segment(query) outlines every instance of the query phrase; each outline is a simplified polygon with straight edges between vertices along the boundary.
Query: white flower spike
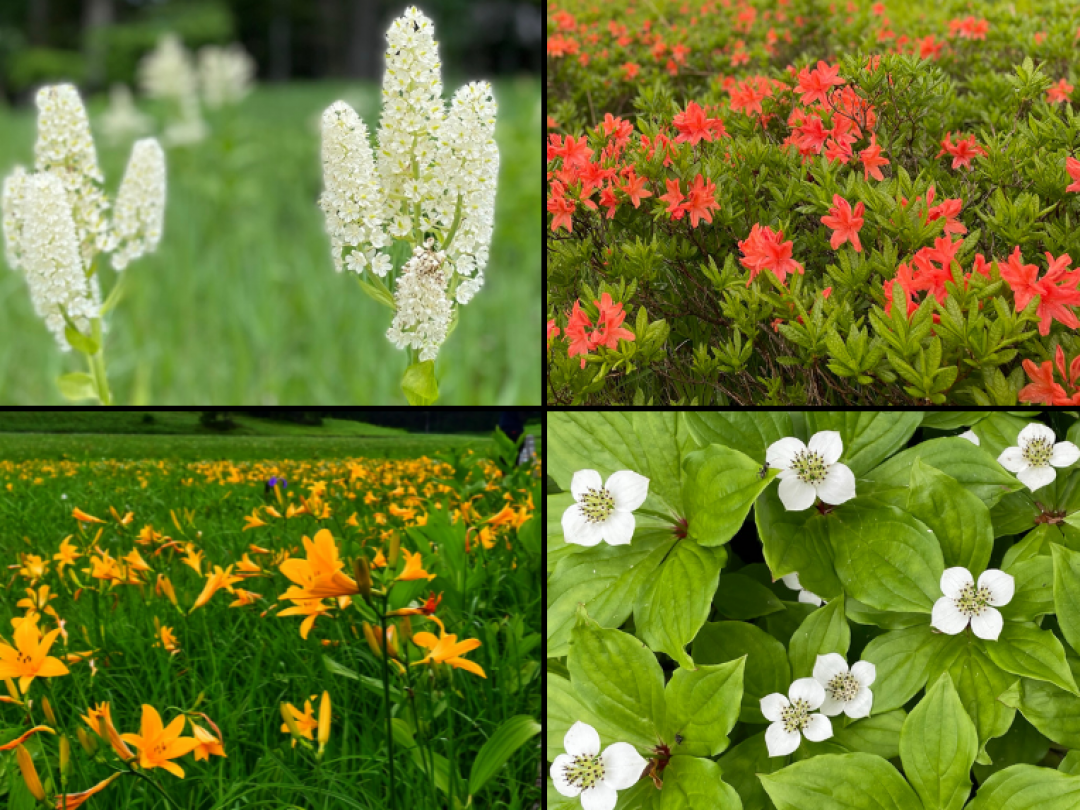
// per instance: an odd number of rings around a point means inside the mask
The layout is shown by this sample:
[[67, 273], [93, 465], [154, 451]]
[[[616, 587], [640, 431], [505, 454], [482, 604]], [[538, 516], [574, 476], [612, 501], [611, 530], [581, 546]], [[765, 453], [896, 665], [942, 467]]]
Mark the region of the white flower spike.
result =
[[824, 601], [821, 597], [807, 590], [803, 589], [800, 583], [797, 571], [782, 577], [782, 580], [789, 589], [799, 591], [798, 598], [798, 602], [812, 604], [818, 606], [822, 605]]
[[1018, 446], [1005, 449], [998, 458], [999, 465], [1016, 474], [1018, 479], [1032, 491], [1036, 490], [1053, 482], [1056, 477], [1055, 467], [1060, 468], [1067, 467], [1080, 460], [1080, 448], [1071, 442], [1056, 442], [1056, 438], [1052, 430], [1046, 426], [1038, 423], [1033, 423], [1023, 427], [1018, 436]]
[[617, 791], [630, 788], [638, 781], [648, 763], [629, 743], [620, 742], [609, 745], [602, 753], [599, 735], [593, 727], [579, 721], [570, 728], [564, 738], [565, 754], [558, 755], [553, 762], [550, 772], [555, 787], [561, 795], [569, 797], [580, 796], [583, 810], [612, 810], [617, 802]]
[[643, 504], [648, 494], [649, 479], [631, 471], [619, 471], [612, 474], [605, 485], [598, 471], [587, 469], [575, 472], [571, 484], [571, 491], [576, 502], [565, 511], [562, 518], [562, 526], [566, 542], [587, 546], [593, 546], [604, 540], [612, 545], [630, 544], [636, 522], [632, 513]]
[[826, 695], [825, 700], [819, 709], [827, 716], [835, 716], [842, 712], [851, 718], [861, 718], [869, 715], [872, 704], [872, 694], [869, 687], [875, 681], [876, 671], [874, 664], [864, 661], [859, 661], [849, 668], [844, 658], [836, 652], [818, 656], [813, 671], [813, 678], [824, 687]]
[[810, 714], [822, 706], [826, 698], [825, 687], [813, 678], [801, 678], [792, 683], [787, 697], [779, 693], [773, 693], [762, 698], [760, 702], [762, 714], [772, 723], [766, 731], [765, 738], [769, 756], [783, 756], [791, 753], [797, 749], [803, 736], [816, 743], [832, 737], [831, 721], [825, 715], [818, 713]]
[[822, 431], [813, 435], [807, 445], [797, 438], [786, 437], [770, 445], [766, 452], [766, 463], [769, 467], [780, 470], [779, 496], [787, 511], [802, 511], [812, 506], [818, 497], [826, 504], [839, 505], [855, 497], [855, 479], [853, 473], [846, 465], [837, 463], [844, 449], [839, 432], [833, 431]]
[[975, 635], [985, 640], [997, 640], [1003, 625], [1002, 616], [996, 608], [1008, 604], [1014, 596], [1015, 582], [1011, 575], [995, 569], [986, 570], [979, 576], [977, 585], [970, 571], [962, 567], [954, 567], [944, 570], [941, 580], [942, 597], [936, 601], [932, 611], [931, 626], [946, 634], [955, 635], [963, 631], [969, 623]]

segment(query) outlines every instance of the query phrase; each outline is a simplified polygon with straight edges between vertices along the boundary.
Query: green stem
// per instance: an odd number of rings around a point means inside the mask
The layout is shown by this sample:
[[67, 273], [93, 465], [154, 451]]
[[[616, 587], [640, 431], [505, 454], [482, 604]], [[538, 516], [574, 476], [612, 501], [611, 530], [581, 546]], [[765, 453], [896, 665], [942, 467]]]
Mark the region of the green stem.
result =
[[390, 799], [387, 806], [394, 808], [398, 808], [394, 763], [393, 737], [390, 705], [389, 682], [389, 654], [386, 631], [387, 630], [386, 613], [388, 606], [388, 597], [384, 597], [379, 617], [382, 634], [381, 642], [382, 652], [382, 677], [384, 689], [384, 708], [386, 716], [386, 723], [388, 754], [388, 762], [390, 781]]
[[462, 195], [458, 194], [455, 216], [446, 238], [441, 248], [442, 251], [448, 251], [451, 244], [456, 234], [461, 222], [463, 203]]
[[412, 681], [405, 639], [402, 639], [402, 648], [405, 653], [406, 658], [405, 662], [406, 674], [410, 704], [412, 708], [418, 742], [420, 747], [422, 760], [430, 778], [429, 782], [432, 807], [438, 806], [435, 781], [434, 759], [428, 742], [429, 738], [422, 727], [417, 706], [418, 701]]
[[178, 810], [183, 810], [180, 805], [176, 803], [162, 787], [154, 780], [146, 774], [136, 770], [129, 764], [130, 773], [146, 781], [156, 789], [166, 800], [170, 805]]
[[93, 355], [88, 355], [91, 376], [94, 378], [95, 384], [99, 399], [102, 405], [109, 406], [113, 404], [111, 394], [108, 385], [103, 349], [99, 349], [97, 353]]

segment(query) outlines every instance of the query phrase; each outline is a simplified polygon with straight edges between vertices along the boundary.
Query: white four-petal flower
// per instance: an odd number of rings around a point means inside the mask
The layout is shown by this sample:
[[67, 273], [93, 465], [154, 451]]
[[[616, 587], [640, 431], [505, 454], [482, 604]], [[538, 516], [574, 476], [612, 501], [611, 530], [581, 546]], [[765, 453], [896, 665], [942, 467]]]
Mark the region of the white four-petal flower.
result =
[[824, 600], [820, 597], [809, 590], [803, 589], [800, 583], [797, 571], [782, 577], [784, 584], [790, 589], [799, 591], [798, 598], [798, 602], [812, 604], [818, 606], [822, 605]]
[[769, 467], [781, 470], [778, 476], [780, 481], [778, 494], [787, 511], [801, 511], [811, 507], [818, 497], [825, 503], [833, 505], [841, 504], [855, 497], [855, 476], [847, 466], [838, 462], [843, 450], [843, 444], [839, 433], [835, 431], [822, 431], [813, 435], [807, 445], [797, 438], [787, 437], [779, 440], [768, 447], [766, 453], [766, 463]]
[[803, 736], [816, 743], [832, 737], [832, 726], [827, 716], [818, 713], [810, 714], [821, 707], [826, 697], [825, 687], [813, 678], [801, 678], [792, 683], [787, 697], [779, 693], [773, 693], [762, 698], [760, 704], [762, 713], [771, 724], [766, 731], [765, 738], [769, 756], [783, 756], [791, 753], [797, 749]]
[[1080, 449], [1072, 442], [1057, 442], [1054, 432], [1047, 426], [1037, 423], [1032, 423], [1025, 426], [1018, 435], [1018, 446], [1006, 448], [998, 458], [998, 463], [1007, 470], [1016, 473], [1018, 479], [1032, 491], [1036, 490], [1054, 481], [1056, 477], [1056, 468], [1067, 467], [1080, 460]]
[[931, 626], [946, 634], [955, 635], [963, 631], [969, 622], [975, 635], [982, 639], [997, 640], [1003, 626], [1003, 618], [996, 608], [1008, 604], [1014, 596], [1015, 582], [1011, 575], [996, 569], [988, 569], [979, 576], [977, 584], [969, 571], [961, 566], [944, 570], [940, 583], [943, 596], [936, 601], [932, 611]]
[[842, 712], [851, 718], [861, 718], [869, 715], [872, 704], [872, 694], [869, 687], [875, 680], [876, 670], [874, 664], [866, 661], [859, 661], [849, 668], [844, 658], [836, 652], [818, 656], [813, 671], [813, 678], [824, 687], [826, 697], [820, 708], [821, 713], [834, 717]]
[[630, 788], [638, 781], [648, 763], [629, 743], [620, 742], [609, 745], [601, 754], [601, 744], [598, 732], [588, 724], [578, 721], [567, 731], [564, 740], [565, 754], [557, 755], [549, 771], [558, 793], [569, 797], [580, 796], [583, 810], [613, 810], [617, 801], [617, 791]]
[[588, 469], [575, 472], [571, 484], [571, 491], [576, 503], [567, 508], [562, 517], [562, 527], [566, 542], [587, 546], [595, 546], [603, 539], [611, 545], [630, 544], [634, 530], [635, 522], [632, 512], [642, 505], [648, 494], [649, 479], [631, 471], [619, 471], [612, 474], [605, 485], [598, 471]]

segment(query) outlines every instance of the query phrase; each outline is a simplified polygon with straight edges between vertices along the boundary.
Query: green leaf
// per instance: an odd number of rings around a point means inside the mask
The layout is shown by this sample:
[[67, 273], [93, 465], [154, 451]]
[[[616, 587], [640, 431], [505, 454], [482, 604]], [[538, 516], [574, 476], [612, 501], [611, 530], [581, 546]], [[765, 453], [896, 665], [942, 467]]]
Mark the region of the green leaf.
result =
[[61, 376], [58, 380], [58, 384], [61, 394], [69, 400], [98, 399], [96, 384], [93, 378], [88, 373], [77, 372]]
[[780, 642], [756, 626], [741, 622], [706, 623], [694, 641], [692, 648], [694, 661], [699, 665], [724, 663], [746, 656], [743, 684], [742, 709], [739, 717], [745, 722], [758, 723], [767, 722], [760, 711], [760, 698], [775, 692], [787, 693], [791, 680], [786, 651]]
[[902, 510], [870, 499], [859, 498], [834, 511], [828, 524], [837, 573], [847, 593], [870, 606], [881, 610], [930, 613], [936, 598], [940, 597], [940, 582], [943, 566], [941, 551], [932, 531]]
[[573, 472], [584, 469], [595, 469], [606, 479], [611, 473], [621, 470], [632, 470], [650, 479], [649, 496], [644, 505], [648, 509], [674, 515], [682, 515], [681, 461], [684, 453], [695, 449], [680, 415], [672, 412], [572, 412], [561, 411], [550, 414], [549, 473], [564, 491], [569, 491]]
[[1044, 735], [1055, 742], [1070, 748], [1080, 748], [1080, 698], [1050, 683], [1029, 679], [1022, 679], [1015, 691], [1015, 699], [1004, 695], [998, 698], [1008, 705], [1018, 708], [1026, 719]]
[[789, 645], [789, 655], [793, 679], [812, 676], [813, 669], [817, 656], [835, 652], [846, 657], [850, 642], [850, 630], [844, 613], [844, 598], [843, 594], [823, 607], [813, 612], [799, 627], [791, 637]]
[[838, 431], [843, 441], [844, 449], [841, 461], [849, 467], [857, 478], [870, 471], [891, 455], [905, 446], [921, 423], [924, 415], [918, 411], [849, 411], [827, 412], [809, 411], [805, 414], [807, 429], [811, 433], [827, 430]]
[[[700, 666], [694, 671], [680, 669], [674, 673], [665, 690], [666, 709], [664, 731], [661, 737], [674, 753], [705, 757], [715, 756], [727, 747], [729, 733], [737, 721], [742, 695], [745, 657], [735, 661], [712, 666]], [[676, 735], [681, 737], [682, 743], [677, 742]]]
[[629, 618], [638, 595], [651, 579], [676, 542], [676, 538], [668, 531], [639, 532], [630, 546], [609, 546], [605, 544], [579, 551], [560, 560], [549, 580], [547, 620], [548, 632], [547, 657], [560, 657], [567, 654], [571, 631], [575, 623], [578, 604], [584, 604], [592, 618], [604, 627], [619, 627]]
[[797, 571], [802, 587], [828, 600], [840, 594], [842, 587], [836, 575], [829, 543], [828, 523], [836, 514], [823, 515], [812, 509], [796, 512], [787, 511], [779, 499], [777, 487], [768, 487], [759, 498], [754, 511], [758, 533], [763, 545], [764, 557], [774, 577], [778, 578]]
[[596, 729], [605, 745], [618, 741], [618, 731], [590, 711], [577, 695], [568, 679], [556, 674], [547, 672], [547, 705], [546, 718], [547, 760], [553, 760], [559, 754], [565, 753], [564, 740], [566, 733], [574, 723], [580, 721], [592, 726]]
[[769, 774], [779, 770], [785, 765], [786, 757], [769, 757], [764, 737], [766, 732], [762, 731], [746, 739], [730, 749], [720, 758], [719, 763], [725, 781], [734, 787], [742, 801], [743, 807], [747, 809], [772, 810], [774, 806], [758, 778], [758, 774]]
[[685, 414], [686, 424], [698, 446], [703, 447], [710, 444], [720, 444], [740, 451], [763, 464], [767, 447], [782, 438], [795, 435], [791, 418], [788, 413], [781, 411], [759, 411], [752, 413], [714, 411], [710, 412], [689, 412]]
[[871, 640], [862, 652], [861, 658], [876, 665], [876, 678], [872, 691], [874, 696], [873, 709], [874, 713], [887, 711], [903, 706], [925, 685], [929, 674], [931, 661], [946, 641], [946, 637], [933, 632], [927, 622], [914, 627], [885, 633]]
[[415, 363], [407, 368], [402, 379], [402, 389], [410, 405], [432, 405], [438, 400], [438, 388], [435, 373], [435, 365], [433, 360]]
[[913, 790], [892, 765], [882, 758], [870, 754], [853, 753], [851, 754], [818, 756], [789, 766], [773, 774], [760, 776], [762, 783], [779, 810], [921, 810], [922, 806]]
[[721, 779], [721, 768], [710, 760], [688, 756], [672, 756], [664, 772], [664, 787], [660, 794], [660, 810], [698, 810], [703, 807], [712, 810], [742, 810], [740, 799], [735, 790]]
[[902, 708], [885, 713], [860, 719], [847, 726], [836, 730], [833, 740], [852, 752], [863, 752], [877, 755], [885, 759], [891, 759], [898, 756], [901, 730], [907, 715]]
[[1025, 490], [1008, 494], [992, 507], [991, 516], [996, 537], [1015, 534], [1021, 534], [1031, 529], [1035, 525], [1034, 520], [1040, 514], [1029, 492]]
[[596, 715], [604, 718], [620, 735], [620, 740], [644, 749], [655, 746], [664, 713], [663, 674], [655, 655], [633, 636], [617, 630], [605, 630], [589, 618], [584, 608], [579, 608], [577, 623], [572, 633], [571, 648], [567, 663], [573, 688], [587, 708]]
[[719, 585], [713, 598], [713, 603], [721, 615], [727, 618], [744, 621], [784, 610], [784, 604], [771, 590], [755, 580], [738, 573], [721, 575]]
[[955, 430], [961, 427], [969, 427], [976, 424], [986, 417], [987, 413], [983, 411], [961, 411], [955, 412], [939, 411], [924, 412], [922, 426], [946, 431]]
[[89, 355], [96, 355], [100, 349], [100, 343], [94, 340], [91, 336], [87, 336], [71, 325], [65, 325], [65, 337], [69, 345], [74, 349], [82, 353]]
[[1001, 412], [991, 412], [973, 428], [980, 441], [980, 446], [995, 459], [1007, 448], [1017, 446], [1018, 435], [1025, 426], [1036, 420]]
[[859, 624], [868, 624], [891, 630], [907, 628], [926, 623], [926, 613], [903, 613], [877, 610], [853, 598], [847, 598], [846, 613], [849, 620]]
[[475, 796], [520, 747], [541, 731], [541, 726], [533, 717], [526, 715], [517, 715], [506, 719], [486, 741], [474, 759], [469, 780], [469, 795]]
[[[1040, 555], [1016, 563], [1003, 569], [1015, 578], [1015, 593], [1011, 601], [999, 609], [1006, 621], [1029, 621], [1046, 614], [1054, 612], [1054, 572], [1051, 557]], [[1059, 610], [1059, 622], [1063, 619]]]
[[945, 673], [935, 681], [905, 722], [900, 737], [900, 753], [906, 776], [923, 801], [926, 810], [960, 810], [968, 799], [971, 789], [970, 771], [979, 750], [977, 732], [960, 699], [949, 675]]
[[704, 548], [690, 540], [684, 539], [677, 543], [656, 574], [640, 592], [634, 606], [635, 625], [643, 640], [655, 651], [666, 653], [684, 667], [693, 669], [693, 662], [685, 651], [685, 646], [695, 637], [709, 615], [711, 595], [716, 591], [721, 566], [727, 559], [726, 549], [712, 549]]
[[1055, 543], [1051, 543], [1050, 548], [1053, 561], [1053, 593], [1058, 622], [1064, 636], [1074, 650], [1080, 651], [1080, 554]]
[[989, 656], [1001, 669], [1019, 676], [1050, 682], [1074, 694], [1078, 694], [1077, 685], [1066, 661], [1064, 647], [1050, 630], [1041, 630], [1033, 624], [1005, 623], [997, 641], [986, 641], [985, 646]]
[[1048, 754], [1051, 742], [1028, 721], [1023, 716], [1015, 718], [1009, 730], [1003, 735], [988, 742], [986, 748], [987, 755], [992, 759], [991, 765], [977, 764], [974, 768], [974, 777], [979, 784], [984, 783], [992, 774], [1014, 765], [1023, 763], [1034, 764], [1041, 762]]
[[[362, 675], [323, 654], [322, 658], [325, 669], [331, 674], [348, 678], [356, 681], [378, 695], [383, 695], [384, 686], [382, 680], [373, 677]], [[399, 701], [404, 697], [399, 687], [390, 684], [390, 698]]]
[[397, 305], [391, 292], [377, 275], [370, 274], [367, 282], [363, 276], [357, 276], [358, 282], [364, 293], [377, 302], [387, 307], [393, 312], [397, 312]]
[[736, 450], [714, 444], [686, 456], [683, 462], [684, 477], [683, 500], [689, 525], [689, 535], [704, 546], [717, 546], [728, 542], [741, 527], [758, 496], [779, 472], [771, 469], [761, 476], [762, 465]]
[[1080, 803], [1080, 777], [1049, 769], [1020, 763], [993, 775], [979, 789], [976, 797], [969, 806], [967, 810], [1074, 810]]
[[989, 508], [980, 499], [950, 476], [916, 459], [911, 468], [910, 487], [906, 505], [907, 511], [933, 531], [940, 544], [945, 567], [961, 566], [971, 571], [983, 571], [988, 564], [993, 547], [994, 537]]
[[426, 755], [415, 741], [414, 736], [407, 722], [401, 718], [393, 718], [391, 726], [395, 745], [406, 751], [418, 769], [429, 775], [438, 790], [447, 793], [452, 771], [449, 761], [443, 756], [434, 752], [430, 752], [432, 758], [430, 767]]
[[873, 483], [875, 489], [901, 489], [909, 486], [911, 466], [917, 458], [955, 479], [989, 506], [993, 506], [1005, 494], [1019, 490], [1022, 486], [1015, 477], [1003, 469], [986, 451], [966, 440], [958, 437], [947, 437], [925, 441], [894, 456], [865, 475], [866, 480]]
[[1058, 770], [1064, 773], [1075, 775], [1080, 773], [1080, 751], [1072, 750], [1068, 752], [1059, 765]]

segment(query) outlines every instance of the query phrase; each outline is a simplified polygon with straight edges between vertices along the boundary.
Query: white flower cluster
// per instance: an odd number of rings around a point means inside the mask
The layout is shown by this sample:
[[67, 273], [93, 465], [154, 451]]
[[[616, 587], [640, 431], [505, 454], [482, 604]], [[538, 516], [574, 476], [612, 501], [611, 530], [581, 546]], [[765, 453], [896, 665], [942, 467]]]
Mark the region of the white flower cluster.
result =
[[178, 117], [169, 123], [163, 135], [164, 140], [169, 144], [180, 145], [195, 143], [204, 139], [208, 131], [200, 110], [198, 94], [198, 77], [192, 56], [186, 49], [177, 35], [170, 33], [162, 37], [156, 49], [145, 56], [139, 64], [139, 80], [143, 93], [152, 98], [170, 101], [176, 105]]
[[[393, 268], [387, 252], [393, 238], [407, 241], [414, 247], [414, 258], [400, 270], [395, 298], [398, 314], [387, 336], [400, 347], [421, 348], [421, 359], [434, 359], [453, 316], [453, 303], [467, 304], [482, 286], [491, 237], [499, 157], [494, 135], [496, 108], [489, 83], [473, 83], [459, 89], [448, 108], [442, 97], [441, 69], [431, 20], [412, 6], [389, 29], [377, 155], [372, 155], [365, 126], [350, 106], [339, 100], [323, 116], [323, 156], [325, 191], [320, 201], [326, 216], [336, 270], [346, 266], [359, 274], [368, 269], [381, 278]], [[431, 254], [440, 254], [438, 271], [418, 272], [419, 265], [431, 265]], [[420, 305], [433, 307], [426, 315], [416, 308]], [[432, 248], [420, 247], [433, 240]]]
[[446, 297], [447, 273], [445, 266], [446, 256], [444, 252], [434, 250], [434, 240], [429, 238], [423, 247], [415, 247], [413, 256], [405, 265], [397, 281], [397, 311], [386, 337], [400, 349], [409, 346], [418, 350], [421, 361], [434, 360], [441, 345], [445, 340], [453, 313], [451, 301]]
[[213, 109], [238, 103], [251, 91], [255, 70], [255, 63], [240, 44], [234, 43], [226, 47], [208, 46], [201, 49], [198, 56], [198, 76], [203, 98], [207, 106]]
[[91, 320], [100, 318], [101, 296], [95, 265], [96, 256], [120, 248], [113, 261], [117, 269], [154, 248], [160, 239], [165, 201], [164, 155], [155, 140], [140, 141], [134, 149], [112, 223], [106, 216], [109, 204], [100, 186], [102, 179], [83, 103], [73, 85], [43, 87], [36, 99], [40, 111], [36, 152], [36, 173], [30, 174], [19, 165], [5, 181], [2, 199], [4, 232], [8, 265], [25, 273], [35, 308], [56, 337], [62, 350], [69, 351], [62, 309], [81, 332], [88, 334]]
[[114, 84], [110, 90], [110, 106], [101, 117], [101, 128], [106, 137], [112, 142], [123, 142], [129, 138], [148, 133], [153, 128], [152, 120], [137, 109], [130, 89], [125, 84]]

